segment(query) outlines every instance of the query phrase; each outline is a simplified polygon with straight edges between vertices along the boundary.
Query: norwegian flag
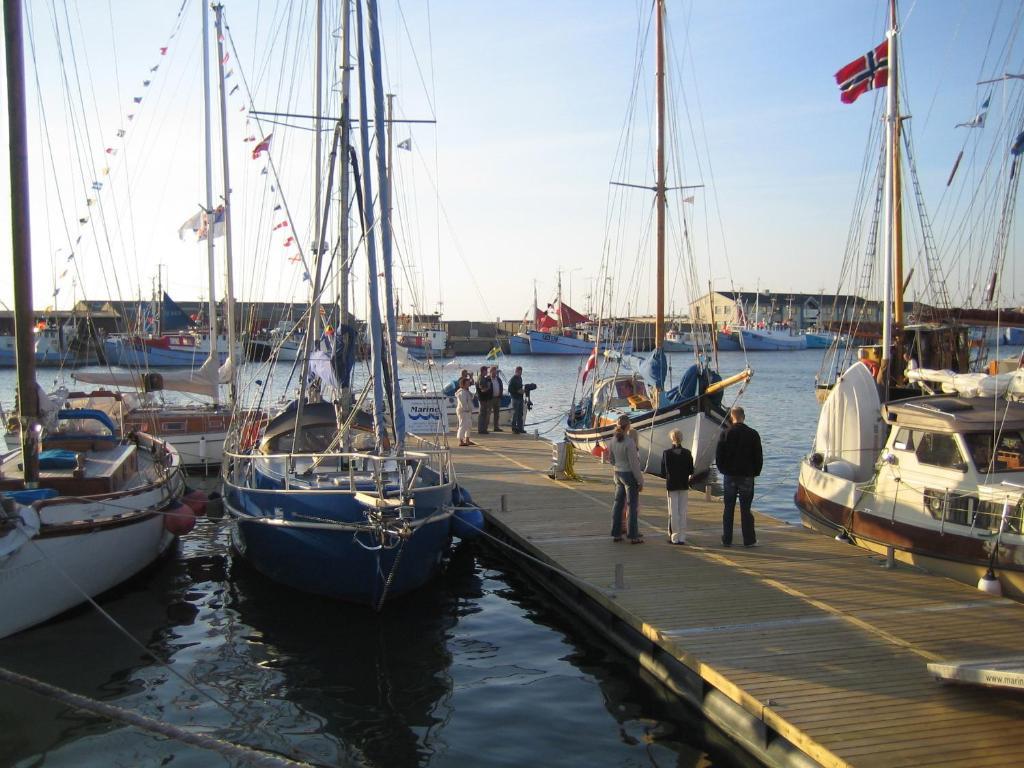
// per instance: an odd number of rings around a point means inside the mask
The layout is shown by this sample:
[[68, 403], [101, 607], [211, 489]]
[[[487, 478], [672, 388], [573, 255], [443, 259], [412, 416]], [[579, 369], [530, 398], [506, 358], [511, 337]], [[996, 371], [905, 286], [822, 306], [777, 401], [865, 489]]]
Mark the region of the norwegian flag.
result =
[[861, 95], [867, 91], [887, 86], [888, 82], [888, 39], [873, 49], [842, 68], [834, 75], [841, 92], [841, 101], [848, 104], [852, 103]]

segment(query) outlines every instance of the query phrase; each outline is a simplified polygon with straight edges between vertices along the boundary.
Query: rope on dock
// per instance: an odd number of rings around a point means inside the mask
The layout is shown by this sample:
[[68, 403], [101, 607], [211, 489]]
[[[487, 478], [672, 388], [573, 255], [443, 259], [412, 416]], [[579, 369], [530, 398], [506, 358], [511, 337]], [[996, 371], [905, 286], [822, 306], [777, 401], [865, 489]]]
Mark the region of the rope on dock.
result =
[[0, 680], [24, 688], [68, 706], [89, 712], [136, 727], [144, 731], [218, 753], [228, 758], [259, 768], [288, 768], [309, 766], [309, 763], [302, 763], [209, 736], [195, 733], [171, 724], [158, 721], [141, 714], [83, 696], [33, 678], [0, 667]]

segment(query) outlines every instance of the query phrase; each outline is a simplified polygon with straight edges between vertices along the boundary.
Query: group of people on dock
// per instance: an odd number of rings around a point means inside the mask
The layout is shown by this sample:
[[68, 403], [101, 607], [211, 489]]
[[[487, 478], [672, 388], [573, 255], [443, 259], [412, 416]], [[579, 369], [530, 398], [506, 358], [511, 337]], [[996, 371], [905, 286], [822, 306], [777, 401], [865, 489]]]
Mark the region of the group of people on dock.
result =
[[[757, 546], [752, 506], [755, 479], [761, 472], [763, 460], [762, 448], [759, 433], [745, 424], [745, 413], [743, 407], [735, 406], [730, 411], [728, 424], [724, 424], [716, 450], [716, 464], [723, 477], [724, 500], [722, 546], [732, 546], [736, 502], [739, 501], [742, 539], [745, 547]], [[639, 456], [636, 431], [632, 429], [629, 417], [623, 414], [618, 420], [615, 431], [606, 448], [607, 460], [613, 465], [615, 494], [613, 503], [611, 537], [617, 542], [623, 539], [623, 531], [632, 544], [642, 543], [644, 539], [638, 528], [639, 495], [644, 486], [644, 475]], [[668, 511], [667, 539], [673, 545], [686, 545], [686, 528], [688, 507], [688, 491], [693, 481], [694, 462], [691, 452], [682, 445], [682, 432], [674, 430], [669, 434], [673, 446], [662, 453], [661, 474], [665, 479]]]
[[[479, 373], [475, 380], [469, 370], [463, 369], [460, 376], [458, 389], [456, 393], [456, 412], [458, 420], [458, 438], [460, 447], [476, 445], [470, 438], [473, 407], [473, 393], [470, 388], [475, 387], [475, 395], [479, 406], [477, 428], [477, 435], [486, 435], [489, 431], [500, 432], [504, 431], [499, 424], [502, 398], [506, 389], [506, 385], [497, 366], [481, 366]], [[507, 390], [512, 403], [511, 432], [518, 434], [526, 433], [524, 422], [525, 390], [522, 375], [523, 367], [517, 366], [513, 375], [508, 381]]]

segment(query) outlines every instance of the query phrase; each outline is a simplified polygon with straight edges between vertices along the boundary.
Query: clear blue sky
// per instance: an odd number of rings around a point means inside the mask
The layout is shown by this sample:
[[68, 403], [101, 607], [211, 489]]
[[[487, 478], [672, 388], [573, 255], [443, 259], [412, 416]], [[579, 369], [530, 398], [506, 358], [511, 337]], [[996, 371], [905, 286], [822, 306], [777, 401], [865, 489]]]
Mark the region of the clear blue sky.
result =
[[[440, 299], [450, 319], [518, 319], [530, 305], [536, 279], [542, 305], [553, 297], [557, 270], [579, 306], [597, 272], [604, 247], [607, 191], [633, 77], [638, 24], [646, 23], [650, 3], [626, 0], [383, 2], [388, 81], [402, 118], [436, 118], [436, 125], [398, 126], [394, 142], [412, 137], [414, 152], [396, 154], [396, 213], [401, 229], [398, 248], [425, 309], [435, 309]], [[697, 195], [698, 225], [713, 228], [717, 240], [697, 269], [717, 286], [812, 292], [835, 290], [872, 113], [873, 93], [848, 106], [841, 104], [832, 73], [884, 38], [884, 4], [825, 0], [669, 2], [670, 33], [693, 120], [707, 138], [703, 183], [714, 184]], [[76, 263], [78, 298], [148, 294], [159, 263], [168, 265], [165, 281], [172, 295], [187, 300], [207, 293], [203, 247], [176, 234], [202, 197], [202, 140], [199, 108], [198, 6], [189, 0], [180, 31], [172, 39], [178, 3], [111, 0], [107, 3], [69, 3], [75, 48], [55, 44], [49, 3], [30, 3], [48, 136], [39, 122], [40, 97], [30, 84], [37, 306], [50, 305], [54, 277], [60, 289], [57, 305], [68, 307]], [[919, 169], [928, 201], [938, 197], [964, 136], [954, 125], [973, 116], [983, 96], [975, 83], [995, 71], [989, 37], [1002, 41], [1020, 8], [1011, 3], [930, 0], [902, 3], [904, 74]], [[247, 123], [237, 92], [231, 100], [230, 144], [235, 210], [236, 285], [243, 299], [304, 299], [301, 267], [290, 261], [273, 205], [283, 189], [301, 242], [311, 242], [309, 146], [278, 128]], [[236, 55], [229, 63], [236, 84], [245, 73], [261, 109], [309, 109], [309, 48], [292, 44], [307, 22], [310, 2], [226, 2]], [[271, 152], [282, 176], [272, 193], [245, 137], [275, 131]], [[640, 290], [625, 300], [634, 313], [653, 310], [653, 292]], [[89, 134], [67, 106], [68, 93], [87, 107]], [[60, 57], [79, 80], [69, 91], [60, 85]], [[0, 300], [11, 303], [9, 268], [0, 273]], [[1002, 303], [1020, 303], [1013, 277], [1006, 280]], [[74, 263], [66, 260], [70, 242], [84, 232]], [[677, 294], [670, 300], [680, 308], [688, 298]], [[415, 291], [401, 287], [406, 306]], [[717, 194], [715, 213], [703, 208]]]

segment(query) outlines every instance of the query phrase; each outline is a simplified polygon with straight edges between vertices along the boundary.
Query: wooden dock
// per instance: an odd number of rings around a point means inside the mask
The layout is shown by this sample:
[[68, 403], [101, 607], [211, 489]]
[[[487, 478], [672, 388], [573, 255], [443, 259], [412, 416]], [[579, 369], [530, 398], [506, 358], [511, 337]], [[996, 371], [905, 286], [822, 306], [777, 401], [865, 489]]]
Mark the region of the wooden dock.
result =
[[[686, 547], [666, 542], [666, 504], [662, 481], [651, 476], [641, 497], [642, 546], [610, 539], [611, 469], [588, 456], [576, 456], [575, 468], [582, 481], [553, 480], [546, 475], [553, 455], [550, 442], [509, 432], [473, 437], [476, 447], [453, 448], [459, 481], [487, 511], [489, 530], [529, 573], [682, 698], [687, 699], [761, 761], [773, 765], [882, 766], [1000, 766], [1024, 763], [1024, 697], [1019, 693], [938, 682], [926, 668], [929, 663], [1019, 656], [1024, 634], [1024, 605], [990, 596], [962, 584], [902, 566], [886, 570], [881, 559], [855, 547], [760, 514], [756, 515], [759, 547], [721, 546], [721, 500], [691, 492]], [[735, 541], [741, 541], [737, 510]]]

